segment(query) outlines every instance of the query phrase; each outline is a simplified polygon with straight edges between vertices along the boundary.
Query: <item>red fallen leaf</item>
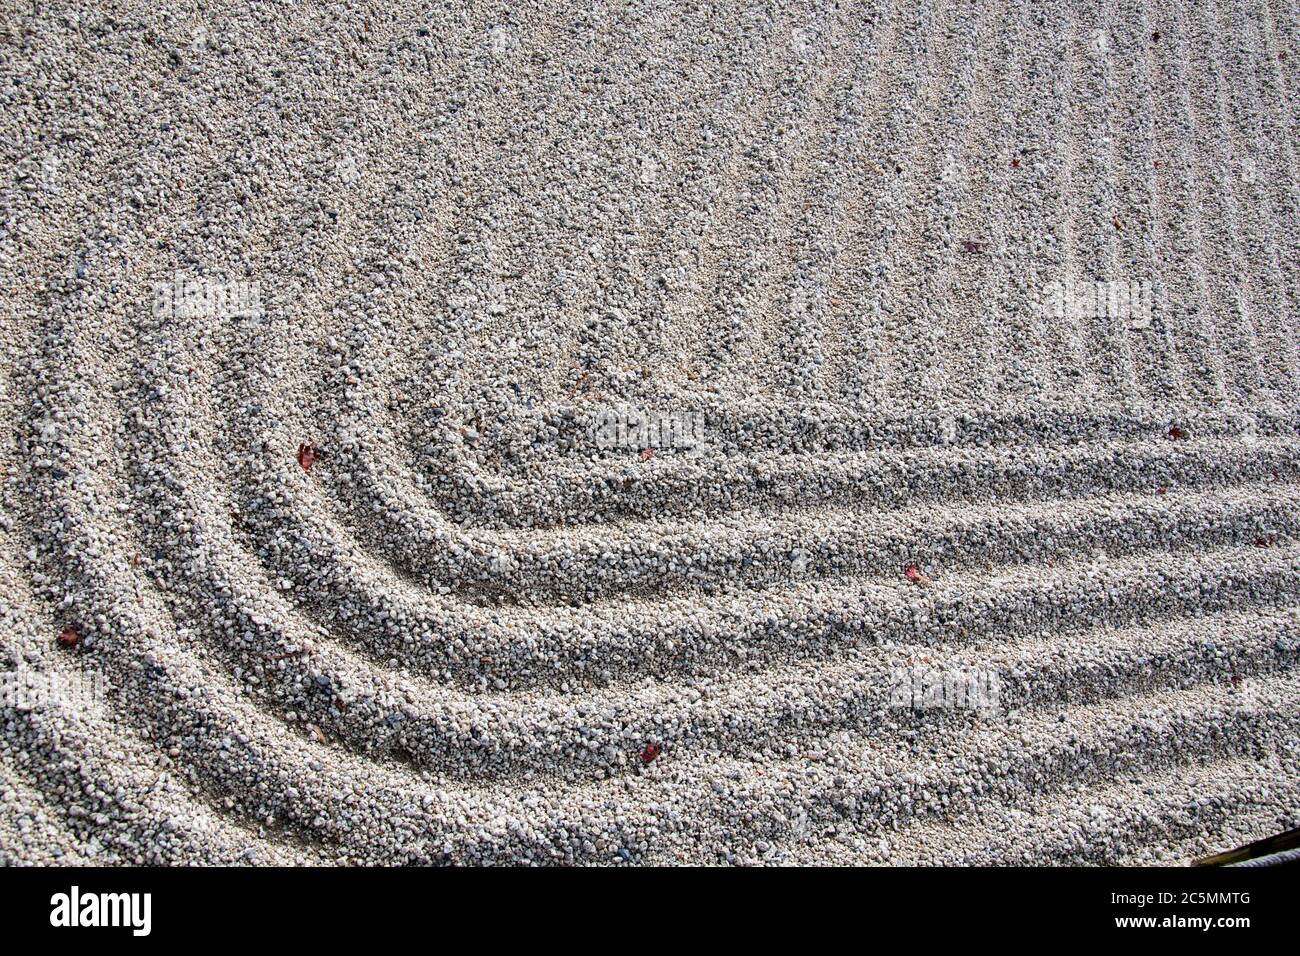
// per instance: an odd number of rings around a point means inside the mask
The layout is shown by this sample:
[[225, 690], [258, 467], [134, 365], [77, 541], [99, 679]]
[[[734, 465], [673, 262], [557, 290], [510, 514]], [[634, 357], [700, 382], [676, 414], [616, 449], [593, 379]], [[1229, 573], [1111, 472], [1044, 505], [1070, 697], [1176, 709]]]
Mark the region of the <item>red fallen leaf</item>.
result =
[[931, 579], [926, 575], [914, 564], [909, 564], [905, 570], [905, 575], [909, 581], [920, 586], [927, 586], [932, 583]]
[[641, 451], [640, 456], [642, 462], [652, 460], [655, 456], [655, 449], [647, 447]]
[[1020, 158], [1013, 158], [1011, 161], [1011, 167], [1014, 169], [1020, 169], [1022, 164]]
[[1255, 546], [1262, 548], [1270, 547], [1276, 544], [1278, 540], [1277, 534], [1272, 533], [1259, 536], [1254, 541]]
[[1239, 675], [1231, 675], [1231, 682], [1234, 686], [1239, 685], [1242, 681], [1242, 677]]
[[1168, 430], [1168, 437], [1172, 440], [1185, 440], [1189, 437], [1187, 432], [1179, 426], [1175, 425]]
[[1153, 160], [1153, 164], [1154, 168], [1159, 169], [1163, 167], [1163, 161], [1156, 159], [1158, 160]]
[[1166, 495], [1168, 491], [1167, 486], [1159, 486], [1156, 492], [1160, 495]]
[[641, 758], [644, 764], [649, 764], [657, 758], [660, 754], [662, 749], [660, 745], [656, 743], [649, 743], [641, 753]]
[[970, 254], [982, 254], [984, 251], [984, 241], [968, 239], [963, 241], [963, 248], [965, 253]]
[[313, 445], [302, 443], [298, 451], [298, 462], [305, 472], [309, 472], [314, 464], [320, 457], [319, 452]]
[[59, 644], [65, 647], [72, 648], [76, 647], [80, 641], [80, 635], [75, 627], [67, 626], [60, 634], [57, 639]]

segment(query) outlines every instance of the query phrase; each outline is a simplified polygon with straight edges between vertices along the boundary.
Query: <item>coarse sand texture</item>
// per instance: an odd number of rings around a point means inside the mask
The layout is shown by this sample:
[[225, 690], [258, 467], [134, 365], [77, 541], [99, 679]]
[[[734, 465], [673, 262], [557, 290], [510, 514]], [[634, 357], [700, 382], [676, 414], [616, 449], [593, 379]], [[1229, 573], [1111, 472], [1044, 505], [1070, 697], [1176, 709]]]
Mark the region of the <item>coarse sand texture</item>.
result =
[[0, 863], [1180, 863], [1300, 824], [1300, 74], [1300, 7], [1270, 0], [1015, 3], [1010, 0], [144, 3], [0, 3]]

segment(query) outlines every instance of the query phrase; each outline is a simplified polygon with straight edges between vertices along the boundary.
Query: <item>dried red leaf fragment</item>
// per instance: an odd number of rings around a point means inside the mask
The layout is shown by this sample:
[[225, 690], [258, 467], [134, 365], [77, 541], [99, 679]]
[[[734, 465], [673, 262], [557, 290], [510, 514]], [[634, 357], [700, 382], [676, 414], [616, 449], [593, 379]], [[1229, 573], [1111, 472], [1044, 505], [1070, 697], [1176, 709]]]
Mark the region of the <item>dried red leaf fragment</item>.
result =
[[909, 564], [905, 570], [905, 576], [911, 582], [920, 586], [927, 586], [932, 583], [932, 579], [921, 571], [916, 564]]
[[662, 750], [660, 745], [656, 743], [648, 743], [640, 755], [643, 763], [648, 765], [656, 759], [660, 754]]
[[1168, 437], [1172, 440], [1186, 440], [1189, 436], [1185, 430], [1179, 426], [1173, 424], [1168, 431]]
[[307, 443], [302, 443], [298, 451], [298, 462], [305, 472], [309, 472], [314, 464], [321, 456], [319, 450]]
[[62, 646], [70, 648], [76, 647], [80, 641], [80, 635], [76, 628], [72, 626], [67, 626], [59, 635], [57, 639], [58, 643]]
[[648, 447], [641, 451], [640, 456], [641, 461], [648, 461], [653, 459], [656, 453], [654, 448]]

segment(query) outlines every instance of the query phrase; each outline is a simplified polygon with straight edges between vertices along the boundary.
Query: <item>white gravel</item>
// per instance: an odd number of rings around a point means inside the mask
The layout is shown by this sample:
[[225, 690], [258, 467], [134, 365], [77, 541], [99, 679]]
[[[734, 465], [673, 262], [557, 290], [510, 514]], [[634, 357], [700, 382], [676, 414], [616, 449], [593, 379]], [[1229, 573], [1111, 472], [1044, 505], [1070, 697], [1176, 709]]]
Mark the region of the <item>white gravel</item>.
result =
[[[1300, 302], [1300, 190], [1293, 143], [1300, 30], [1294, 7], [1235, 1], [1213, 7], [979, 3], [449, 3], [65, 4], [50, 12], [7, 1], [0, 16], [0, 467], [0, 863], [1174, 863], [1300, 824]], [[896, 696], [900, 672], [991, 678], [993, 707], [904, 706]], [[601, 423], [630, 411], [699, 425], [699, 444], [681, 445], [597, 440]], [[1053, 308], [1053, 283], [1094, 290], [1148, 283], [1150, 314]], [[216, 315], [160, 312], [157, 285], [179, 278], [229, 290]]]

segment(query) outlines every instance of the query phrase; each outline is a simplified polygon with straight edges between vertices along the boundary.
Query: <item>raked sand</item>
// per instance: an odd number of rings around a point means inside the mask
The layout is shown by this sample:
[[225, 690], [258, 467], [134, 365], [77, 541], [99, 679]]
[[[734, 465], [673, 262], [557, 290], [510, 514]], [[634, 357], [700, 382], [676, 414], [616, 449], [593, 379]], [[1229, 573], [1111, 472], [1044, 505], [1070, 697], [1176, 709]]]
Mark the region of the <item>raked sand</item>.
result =
[[1296, 171], [1300, 26], [1293, 4], [920, 2], [163, 4], [61, 3], [42, 11], [8, 0], [0, 11], [0, 460], [4, 477], [0, 548], [0, 863], [1177, 863], [1300, 824], [1300, 182]]

